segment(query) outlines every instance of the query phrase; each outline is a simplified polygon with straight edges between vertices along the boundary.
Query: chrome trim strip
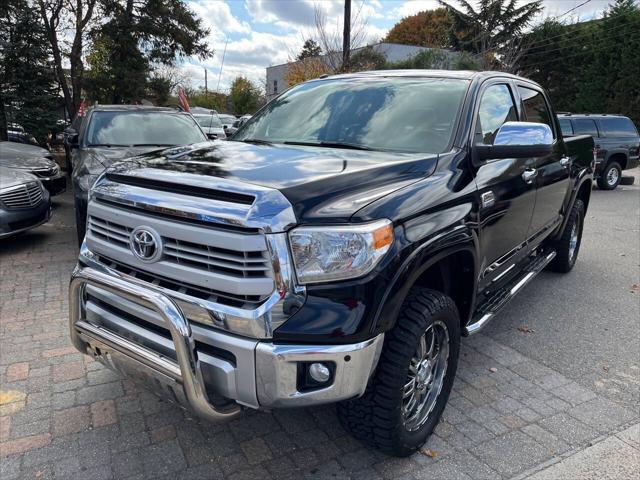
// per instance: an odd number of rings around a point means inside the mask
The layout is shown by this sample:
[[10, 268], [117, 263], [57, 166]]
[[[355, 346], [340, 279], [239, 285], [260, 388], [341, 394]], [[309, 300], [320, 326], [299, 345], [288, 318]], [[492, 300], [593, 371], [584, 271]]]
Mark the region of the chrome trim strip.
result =
[[195, 343], [189, 323], [185, 319], [177, 305], [170, 299], [160, 293], [140, 287], [120, 279], [90, 268], [76, 268], [72, 275], [69, 294], [70, 314], [70, 334], [72, 343], [81, 352], [87, 352], [87, 344], [82, 340], [76, 324], [82, 320], [82, 301], [84, 286], [91, 285], [145, 306], [153, 310], [164, 320], [173, 340], [180, 370], [180, 380], [188, 403], [198, 415], [215, 422], [231, 419], [240, 413], [241, 407], [237, 405], [229, 411], [221, 411], [215, 408], [209, 401], [205, 388], [201, 370], [195, 348]]
[[505, 275], [515, 267], [515, 264], [512, 264], [502, 272], [500, 274], [493, 278], [492, 282], [496, 282], [497, 281]]

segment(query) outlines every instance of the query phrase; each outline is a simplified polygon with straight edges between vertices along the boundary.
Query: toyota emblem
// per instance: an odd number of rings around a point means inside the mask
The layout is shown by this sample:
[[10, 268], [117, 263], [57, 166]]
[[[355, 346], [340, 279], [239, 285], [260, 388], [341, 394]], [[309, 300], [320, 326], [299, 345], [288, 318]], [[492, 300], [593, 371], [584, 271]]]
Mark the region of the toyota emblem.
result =
[[162, 254], [162, 243], [159, 234], [149, 227], [141, 226], [133, 230], [130, 236], [130, 249], [136, 257], [142, 261], [149, 263], [155, 262], [159, 260]]

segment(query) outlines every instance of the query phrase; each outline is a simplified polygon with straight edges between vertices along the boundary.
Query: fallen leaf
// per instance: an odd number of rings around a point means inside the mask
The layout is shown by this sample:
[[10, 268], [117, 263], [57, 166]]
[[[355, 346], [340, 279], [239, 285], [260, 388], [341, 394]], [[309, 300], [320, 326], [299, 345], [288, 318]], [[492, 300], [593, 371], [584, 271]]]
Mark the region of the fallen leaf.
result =
[[637, 284], [632, 284], [631, 289], [631, 293], [635, 293], [636, 291], [640, 291], [640, 284], [636, 283]]
[[609, 367], [607, 365], [603, 365], [602, 369], [606, 372], [610, 371], [609, 370]]
[[430, 449], [424, 449], [426, 450], [421, 450], [421, 454], [422, 454], [431, 458], [435, 458], [438, 456], [438, 452], [434, 451]]
[[497, 368], [496, 367], [493, 367], [489, 368], [489, 370], [492, 374], [493, 373], [497, 372]]
[[533, 333], [536, 331], [531, 328], [525, 325], [518, 327], [518, 330], [525, 333]]

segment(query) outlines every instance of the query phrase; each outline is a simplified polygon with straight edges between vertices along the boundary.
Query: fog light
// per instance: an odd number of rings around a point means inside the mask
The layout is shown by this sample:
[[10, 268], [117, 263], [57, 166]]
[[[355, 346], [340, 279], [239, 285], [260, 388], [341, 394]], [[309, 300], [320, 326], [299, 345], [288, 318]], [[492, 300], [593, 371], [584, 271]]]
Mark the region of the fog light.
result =
[[322, 363], [312, 363], [309, 368], [309, 373], [312, 379], [320, 383], [323, 383], [329, 380], [331, 375], [330, 369]]

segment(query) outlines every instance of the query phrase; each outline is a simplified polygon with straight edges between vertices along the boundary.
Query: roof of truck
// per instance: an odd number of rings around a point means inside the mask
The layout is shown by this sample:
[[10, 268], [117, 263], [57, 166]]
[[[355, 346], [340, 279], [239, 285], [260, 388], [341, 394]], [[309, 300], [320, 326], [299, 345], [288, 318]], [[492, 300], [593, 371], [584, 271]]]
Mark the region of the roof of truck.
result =
[[441, 70], [405, 69], [403, 70], [379, 70], [350, 73], [319, 77], [322, 78], [351, 78], [374, 77], [402, 77], [425, 78], [449, 78], [470, 80], [477, 78], [506, 77], [525, 81], [535, 83], [528, 79], [504, 72], [496, 71], [479, 71], [457, 70]]

